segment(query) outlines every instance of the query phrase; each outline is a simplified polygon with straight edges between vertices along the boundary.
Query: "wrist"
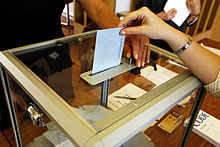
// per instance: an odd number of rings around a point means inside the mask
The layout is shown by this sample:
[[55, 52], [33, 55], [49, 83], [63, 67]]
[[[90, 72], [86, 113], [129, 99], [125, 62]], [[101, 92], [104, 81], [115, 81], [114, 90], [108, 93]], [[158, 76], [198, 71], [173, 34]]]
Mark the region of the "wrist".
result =
[[188, 34], [188, 40], [186, 44], [181, 48], [175, 51], [174, 50], [174, 54], [179, 55], [181, 55], [184, 51], [188, 49], [192, 42], [192, 40], [190, 36]]
[[163, 19], [162, 14], [162, 12], [161, 12], [157, 14], [158, 17], [162, 19]]
[[192, 20], [198, 19], [198, 15], [190, 15], [189, 19], [190, 17], [191, 19]]
[[188, 35], [185, 34], [173, 28], [171, 29], [173, 30], [169, 31], [169, 37], [168, 37], [165, 39], [164, 39], [170, 46], [173, 50], [174, 52], [178, 50], [184, 46], [188, 41], [189, 38]]
[[189, 26], [194, 24], [198, 19], [198, 16], [190, 16], [187, 20], [187, 25], [189, 25]]

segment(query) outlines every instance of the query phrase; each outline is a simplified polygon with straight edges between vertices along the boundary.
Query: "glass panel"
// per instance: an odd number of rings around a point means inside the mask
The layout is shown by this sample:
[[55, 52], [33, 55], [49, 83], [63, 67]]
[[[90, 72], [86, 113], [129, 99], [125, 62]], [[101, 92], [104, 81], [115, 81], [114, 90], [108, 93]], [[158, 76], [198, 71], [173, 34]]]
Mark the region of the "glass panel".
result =
[[[56, 43], [52, 42], [50, 47], [35, 47], [34, 44], [30, 52], [24, 52], [20, 51], [18, 55], [14, 52], [17, 58], [19, 59], [39, 77], [72, 107], [80, 109], [74, 109], [78, 112], [91, 123], [95, 122], [139, 97], [179, 74], [187, 70], [186, 68], [172, 61], [167, 57], [163, 56], [157, 52], [152, 52], [150, 64], [147, 65], [141, 69], [137, 68], [117, 76], [110, 79], [109, 93], [107, 110], [97, 105], [99, 105], [101, 101], [101, 90], [102, 86], [101, 83], [93, 86], [80, 78], [80, 75], [92, 69], [95, 41], [95, 36], [92, 37], [80, 38], [68, 43], [60, 42]], [[32, 101], [16, 83], [11, 80], [11, 84], [13, 88], [13, 91], [20, 91], [18, 92], [14, 92], [13, 99], [15, 103], [18, 120], [23, 143], [25, 145], [31, 142], [36, 137], [47, 131], [46, 127], [37, 128], [38, 132], [32, 136], [30, 140], [26, 140], [26, 133], [30, 132], [30, 130], [25, 131], [26, 127], [22, 127], [28, 123], [31, 127], [33, 124], [29, 121], [23, 120], [25, 115], [25, 111]], [[174, 111], [181, 114], [184, 112], [184, 118], [187, 118], [191, 109], [191, 105], [185, 112], [176, 105], [169, 113]], [[149, 136], [157, 139], [152, 139], [157, 143], [158, 138], [154, 134], [155, 130], [149, 128], [144, 132]], [[166, 114], [160, 121], [156, 121], [155, 127], [169, 114]], [[49, 122], [49, 118], [44, 118], [45, 123]], [[183, 127], [182, 125], [178, 131], [183, 131]], [[190, 102], [195, 102], [189, 96]], [[21, 109], [18, 103], [23, 103]], [[176, 135], [171, 135], [177, 140]], [[98, 109], [101, 113], [96, 113]], [[87, 106], [89, 105], [93, 105], [95, 107]], [[180, 139], [181, 135], [177, 137]]]
[[[151, 58], [151, 62], [156, 63], [157, 71], [155, 71], [153, 66], [148, 65], [142, 68], [141, 70], [137, 68], [129, 72], [127, 72], [116, 77], [111, 80], [108, 100], [108, 104], [109, 108], [115, 111], [139, 97], [144, 94], [148, 92], [169, 80], [179, 74], [187, 70], [185, 67], [172, 61], [165, 57], [161, 56], [157, 53], [153, 51]], [[156, 120], [141, 132], [128, 141], [125, 145], [131, 143], [132, 141], [136, 143], [134, 140], [138, 140], [141, 139], [141, 134], [145, 133], [150, 139], [142, 140], [144, 145], [150, 145], [149, 142], [153, 143], [156, 147], [169, 146], [178, 146], [180, 142], [185, 129], [184, 124], [185, 119], [189, 118], [192, 107], [195, 101], [195, 93], [189, 96], [178, 105], [175, 106], [169, 111]], [[170, 134], [158, 127], [159, 124], [167, 117], [174, 113], [178, 114], [180, 119], [180, 125], [175, 126], [173, 131]], [[140, 74], [135, 74], [140, 72]], [[138, 143], [134, 145], [139, 145]]]
[[[187, 68], [171, 60], [167, 57], [162, 56], [158, 53], [156, 52], [152, 52], [151, 54], [151, 58], [150, 63], [145, 66], [141, 68], [136, 68], [130, 71], [120, 75], [112, 79], [110, 83], [109, 100], [110, 104], [108, 105], [114, 110], [116, 110], [131, 101], [134, 100], [144, 94], [159, 86], [172, 78], [185, 71], [186, 71]], [[113, 104], [110, 103], [115, 103]]]
[[[152, 141], [156, 147], [170, 146], [174, 146], [175, 147], [180, 146], [180, 143], [183, 136], [183, 134], [186, 128], [185, 120], [189, 118], [194, 104], [196, 99], [195, 96], [195, 94], [193, 94], [189, 96], [179, 104], [175, 106], [169, 111], [159, 118], [147, 128], [144, 132], [148, 137], [152, 139]], [[170, 125], [166, 125], [169, 126], [170, 126], [171, 133], [169, 133], [160, 128], [160, 124], [166, 124], [163, 122], [167, 122], [167, 120], [171, 121], [170, 122]], [[179, 120], [177, 118], [177, 121], [175, 120], [168, 119], [171, 115], [172, 116], [173, 113], [177, 113], [180, 115]], [[177, 125], [171, 125], [177, 123], [181, 123]], [[167, 126], [167, 131], [169, 128]], [[171, 131], [172, 130], [173, 128], [173, 131]]]
[[[61, 143], [65, 141], [68, 141], [68, 143], [72, 144], [58, 128], [53, 121], [50, 120], [41, 110], [36, 104], [23, 90], [8, 74], [10, 86], [10, 91], [12, 96], [12, 100], [14, 105], [15, 112], [21, 138], [22, 144], [24, 147], [45, 146], [54, 146], [59, 143]], [[15, 138], [13, 137], [12, 136], [12, 129], [9, 129], [5, 131], [6, 136], [12, 146], [16, 146]]]
[[46, 48], [42, 50], [34, 51], [30, 53], [27, 53], [16, 55], [24, 64], [28, 67], [39, 77], [46, 83], [61, 97], [68, 103], [72, 106], [76, 107], [87, 104], [94, 105], [100, 103], [100, 85], [92, 86], [87, 83], [80, 78], [80, 74], [86, 71], [91, 70], [93, 58], [95, 41], [95, 36], [91, 37], [85, 38], [80, 38], [79, 40], [71, 42], [66, 44], [62, 43], [58, 43], [55, 47]]

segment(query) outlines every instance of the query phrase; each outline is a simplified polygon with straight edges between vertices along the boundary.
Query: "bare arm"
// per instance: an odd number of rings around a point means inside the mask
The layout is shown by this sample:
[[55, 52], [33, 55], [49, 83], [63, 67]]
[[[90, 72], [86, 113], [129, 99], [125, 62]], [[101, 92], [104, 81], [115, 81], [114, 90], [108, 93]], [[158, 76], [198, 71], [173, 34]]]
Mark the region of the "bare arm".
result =
[[[131, 26], [126, 28], [121, 31], [121, 34], [142, 34], [150, 38], [157, 39], [165, 40], [172, 48], [175, 51], [181, 48], [185, 45], [188, 40], [188, 36], [185, 34], [173, 28], [162, 21], [159, 17], [152, 13], [149, 9], [145, 7], [126, 16], [119, 24], [120, 28], [122, 26]], [[180, 58], [185, 64], [204, 84], [208, 84], [213, 82], [216, 80], [220, 67], [220, 56], [216, 55], [213, 53], [207, 50], [194, 41], [193, 41], [189, 48], [179, 55]], [[142, 24], [139, 26], [132, 26], [132, 22], [137, 20], [142, 21]]]
[[[197, 42], [193, 41], [189, 48], [179, 55], [179, 57], [190, 70], [205, 84], [209, 84], [213, 82], [217, 77], [218, 73], [220, 69], [220, 56], [217, 55], [204, 48], [200, 45]], [[181, 48], [185, 45], [188, 40], [188, 36], [181, 32], [173, 29], [171, 31], [172, 36], [170, 36], [165, 39], [164, 40], [168, 42], [168, 43], [173, 49], [175, 51]]]
[[82, 7], [83, 7], [87, 14], [99, 27], [99, 28], [103, 29], [117, 27], [118, 24], [120, 20], [119, 19], [115, 13], [111, 10], [110, 9], [102, 0], [78, 0], [78, 1]]

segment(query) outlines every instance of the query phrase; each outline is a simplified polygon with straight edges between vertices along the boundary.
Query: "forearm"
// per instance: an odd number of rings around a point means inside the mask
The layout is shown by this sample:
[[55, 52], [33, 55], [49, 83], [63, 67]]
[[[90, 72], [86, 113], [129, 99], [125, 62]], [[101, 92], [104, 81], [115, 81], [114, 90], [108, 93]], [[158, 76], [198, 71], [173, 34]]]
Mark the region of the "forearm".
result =
[[[196, 42], [194, 40], [191, 45], [181, 54], [180, 53], [179, 57], [190, 70], [205, 84], [208, 84], [214, 82], [218, 74], [220, 67], [220, 57], [217, 55], [204, 48]], [[165, 39], [168, 43], [173, 49], [175, 51], [181, 48], [185, 45], [188, 40], [188, 36], [182, 32], [172, 29], [170, 30], [172, 35], [166, 39]]]
[[92, 20], [94, 22], [98, 25], [98, 27], [102, 29], [109, 28], [117, 27], [118, 24], [120, 20], [119, 19], [115, 13], [111, 10], [110, 9], [102, 0], [78, 0], [78, 1], [82, 7], [83, 7], [87, 14]]
[[[142, 34], [150, 38], [154, 39], [158, 39], [166, 41], [174, 51], [176, 51], [180, 49], [184, 46], [185, 46], [189, 39], [187, 35], [175, 29], [167, 24], [149, 10], [150, 9], [144, 8], [139, 9], [139, 10], [129, 14], [119, 23], [118, 27], [129, 26], [125, 28], [120, 32], [123, 35]], [[204, 48], [194, 41], [193, 41], [189, 47], [183, 52], [178, 56], [190, 70], [205, 84], [207, 84], [211, 83], [215, 81], [219, 72], [220, 66], [220, 56], [217, 55], [211, 52]], [[131, 24], [134, 24], [137, 20], [142, 22], [143, 23], [139, 26], [131, 26]]]

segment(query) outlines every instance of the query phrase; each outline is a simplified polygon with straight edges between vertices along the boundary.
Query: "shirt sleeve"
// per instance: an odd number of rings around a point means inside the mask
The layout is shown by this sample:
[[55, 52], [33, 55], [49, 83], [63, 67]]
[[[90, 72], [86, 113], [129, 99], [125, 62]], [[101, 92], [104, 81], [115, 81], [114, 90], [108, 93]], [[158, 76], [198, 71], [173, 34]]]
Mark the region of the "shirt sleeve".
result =
[[198, 15], [195, 20], [194, 20], [188, 24], [187, 25], [187, 26], [191, 26], [197, 22], [198, 20]]
[[151, 4], [151, 0], [139, 0], [139, 2], [136, 7], [136, 11], [137, 10], [143, 7], [149, 7], [147, 8], [151, 10], [152, 8]]
[[217, 79], [215, 81], [209, 84], [204, 86], [207, 91], [211, 94], [215, 96], [220, 100], [220, 70], [217, 77]]

